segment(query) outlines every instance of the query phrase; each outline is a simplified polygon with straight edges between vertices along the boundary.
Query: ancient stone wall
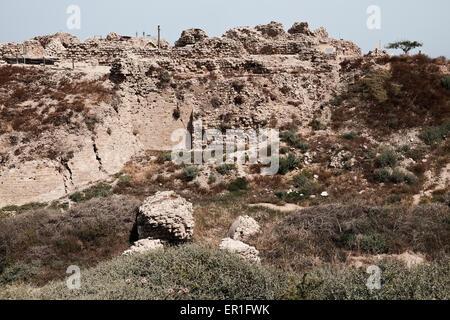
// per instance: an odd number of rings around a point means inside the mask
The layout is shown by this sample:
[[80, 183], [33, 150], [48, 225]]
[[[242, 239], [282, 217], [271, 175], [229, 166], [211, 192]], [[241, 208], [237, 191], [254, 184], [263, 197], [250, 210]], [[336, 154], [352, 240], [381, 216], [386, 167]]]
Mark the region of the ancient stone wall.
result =
[[[314, 117], [316, 111], [348, 82], [339, 65], [345, 59], [361, 57], [361, 50], [351, 42], [331, 39], [323, 28], [311, 32], [306, 23], [295, 24], [287, 33], [281, 24], [273, 22], [267, 25], [232, 29], [219, 38], [209, 37], [204, 32], [195, 29], [186, 31], [174, 48], [164, 42], [160, 50], [154, 40], [124, 37], [113, 34], [104, 39], [89, 39], [83, 42], [70, 35], [61, 33], [50, 36], [38, 37], [25, 43], [28, 55], [55, 57], [66, 63], [74, 59], [85, 67], [77, 69], [88, 79], [102, 79], [111, 90], [111, 102], [86, 106], [99, 119], [92, 130], [80, 129], [73, 133], [63, 125], [47, 135], [36, 135], [13, 148], [29, 150], [18, 157], [9, 143], [9, 136], [16, 132], [0, 135], [0, 156], [8, 160], [0, 160], [0, 207], [12, 204], [22, 204], [33, 201], [47, 202], [71, 193], [97, 181], [119, 172], [134, 155], [146, 150], [170, 150], [174, 144], [170, 138], [176, 129], [187, 129], [192, 119], [202, 119], [204, 127], [225, 130], [229, 128], [258, 128], [270, 126], [280, 126], [289, 122], [295, 117], [306, 127]], [[0, 56], [13, 56], [22, 50], [22, 44], [0, 44]], [[55, 148], [72, 153], [70, 158], [47, 159], [42, 155]], [[72, 77], [71, 71], [56, 66], [48, 68], [55, 78]]]

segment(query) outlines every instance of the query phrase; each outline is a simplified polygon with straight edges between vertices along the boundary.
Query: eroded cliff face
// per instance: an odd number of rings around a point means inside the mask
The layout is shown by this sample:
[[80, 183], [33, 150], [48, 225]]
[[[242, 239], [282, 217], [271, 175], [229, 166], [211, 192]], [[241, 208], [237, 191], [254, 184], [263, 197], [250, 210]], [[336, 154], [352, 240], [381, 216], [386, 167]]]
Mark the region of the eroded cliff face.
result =
[[[30, 56], [54, 56], [62, 61], [55, 66], [2, 66], [0, 72], [0, 207], [12, 204], [20, 205], [30, 202], [46, 202], [57, 199], [119, 172], [132, 157], [146, 150], [170, 150], [172, 146], [171, 135], [176, 129], [189, 127], [191, 119], [201, 119], [205, 128], [243, 128], [278, 127], [297, 118], [306, 126], [315, 117], [323, 104], [353, 79], [353, 73], [342, 71], [340, 64], [344, 59], [360, 58], [361, 50], [352, 42], [330, 39], [323, 28], [312, 32], [306, 23], [297, 23], [286, 33], [281, 24], [273, 22], [267, 25], [232, 29], [220, 38], [209, 37], [201, 30], [186, 30], [173, 48], [164, 41], [161, 50], [153, 40], [124, 37], [112, 34], [105, 39], [92, 39], [82, 42], [67, 34], [39, 37], [25, 43]], [[17, 44], [0, 44], [0, 56], [13, 56], [21, 51], [22, 46]], [[76, 64], [75, 70], [71, 70], [73, 58]]]

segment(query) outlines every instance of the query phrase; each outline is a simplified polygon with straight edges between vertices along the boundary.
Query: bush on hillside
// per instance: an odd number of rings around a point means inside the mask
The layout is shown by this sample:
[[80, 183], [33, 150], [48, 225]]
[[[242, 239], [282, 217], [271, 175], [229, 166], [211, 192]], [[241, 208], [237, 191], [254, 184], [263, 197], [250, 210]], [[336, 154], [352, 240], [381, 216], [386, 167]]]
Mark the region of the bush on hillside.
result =
[[[80, 290], [69, 290], [65, 281], [52, 283], [40, 289], [33, 298], [44, 299], [110, 299], [151, 300], [155, 299], [196, 300], [216, 299], [220, 300], [275, 299], [282, 295], [287, 285], [288, 274], [245, 261], [238, 257], [217, 249], [212, 249], [195, 245], [188, 245], [159, 250], [145, 254], [128, 257], [121, 257], [108, 262], [104, 262], [92, 269], [83, 271], [82, 285]], [[4, 297], [7, 293], [1, 292], [0, 297]]]
[[285, 142], [291, 146], [301, 150], [302, 152], [306, 152], [309, 148], [309, 144], [302, 140], [296, 131], [296, 128], [292, 128], [291, 130], [285, 131], [280, 134], [280, 137], [281, 141]]
[[398, 156], [394, 150], [390, 148], [385, 148], [380, 155], [375, 160], [375, 166], [378, 168], [382, 168], [389, 167], [394, 168], [396, 165], [398, 161]]
[[332, 205], [311, 207], [292, 214], [281, 220], [269, 230], [255, 239], [255, 244], [266, 249], [261, 251], [264, 262], [289, 270], [302, 271], [312, 268], [318, 260], [328, 263], [334, 263], [345, 262], [350, 250], [357, 255], [366, 253], [371, 254], [385, 253], [394, 254], [400, 254], [409, 250], [426, 254], [429, 259], [440, 259], [450, 254], [450, 229], [445, 221], [450, 218], [450, 209], [447, 205], [438, 204], [422, 205], [415, 207], [372, 207], [354, 204], [352, 205]]
[[198, 168], [194, 166], [189, 166], [191, 167], [187, 167], [183, 168], [183, 176], [186, 181], [193, 181], [198, 175]]
[[[137, 209], [140, 204], [137, 200], [123, 196], [113, 196], [108, 198], [100, 198], [76, 205], [63, 213], [58, 209], [48, 208], [28, 211], [14, 217], [5, 217], [0, 219], [0, 275], [3, 282], [23, 279], [32, 284], [43, 284], [50, 280], [57, 279], [65, 276], [65, 271], [68, 266], [75, 264], [81, 267], [93, 266], [102, 260], [109, 259], [122, 252], [130, 246], [130, 240], [135, 241], [136, 237], [133, 231]], [[8, 274], [17, 273], [17, 278], [7, 275], [1, 275], [4, 271]], [[40, 270], [37, 266], [36, 261], [40, 261]]]
[[432, 146], [439, 145], [442, 141], [446, 139], [450, 131], [450, 120], [440, 126], [432, 127], [424, 131], [419, 134], [419, 138], [426, 144]]
[[301, 168], [302, 166], [300, 162], [297, 158], [295, 154], [291, 153], [285, 157], [281, 157], [279, 161], [279, 169], [278, 173], [282, 175], [284, 175], [291, 171], [295, 170], [297, 168]]
[[378, 265], [381, 270], [381, 290], [369, 290], [366, 286], [368, 275], [365, 268], [330, 267], [312, 271], [299, 278], [292, 278], [290, 287], [283, 298], [290, 299], [331, 300], [448, 300], [450, 296], [448, 288], [450, 284], [450, 261], [446, 261], [427, 265], [421, 265], [409, 269], [400, 264], [384, 261]]

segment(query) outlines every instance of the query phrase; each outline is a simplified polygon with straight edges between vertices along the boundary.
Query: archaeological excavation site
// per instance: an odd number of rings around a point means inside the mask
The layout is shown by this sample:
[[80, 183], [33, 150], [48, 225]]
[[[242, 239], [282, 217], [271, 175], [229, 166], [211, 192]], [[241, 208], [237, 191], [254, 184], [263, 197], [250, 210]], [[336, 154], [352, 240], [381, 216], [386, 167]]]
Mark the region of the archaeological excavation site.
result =
[[[445, 56], [434, 57], [421, 52], [395, 55], [381, 46], [365, 53], [355, 42], [330, 37], [325, 28], [311, 29], [307, 22], [296, 22], [291, 27], [275, 22], [255, 26], [231, 28], [218, 38], [196, 28], [180, 31], [179, 39], [171, 45], [162, 35], [155, 38], [115, 34], [83, 40], [64, 32], [35, 37], [22, 43], [0, 43], [0, 300], [34, 299], [89, 300], [94, 299], [131, 300], [444, 300], [450, 299], [450, 62]], [[246, 132], [241, 147], [224, 148], [230, 132]], [[265, 129], [275, 134], [276, 144], [254, 145], [251, 132], [260, 140]], [[206, 159], [205, 150], [223, 144], [223, 154], [213, 150], [213, 159]], [[74, 269], [79, 271], [82, 279], [69, 278]], [[263, 174], [265, 168], [277, 166], [272, 174]], [[183, 153], [184, 162], [174, 160]], [[185, 149], [173, 149], [181, 143]]]

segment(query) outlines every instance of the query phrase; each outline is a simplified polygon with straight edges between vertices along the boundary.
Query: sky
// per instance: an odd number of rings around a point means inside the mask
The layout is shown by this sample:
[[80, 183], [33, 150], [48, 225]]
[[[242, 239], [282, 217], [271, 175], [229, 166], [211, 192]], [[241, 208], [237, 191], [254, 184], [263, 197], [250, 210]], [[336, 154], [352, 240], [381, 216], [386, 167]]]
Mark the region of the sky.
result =
[[[202, 28], [209, 36], [221, 36], [229, 29], [240, 26], [254, 26], [275, 21], [282, 23], [287, 31], [294, 22], [307, 21], [312, 29], [324, 26], [329, 33], [330, 37], [351, 40], [361, 47], [364, 53], [374, 49], [380, 41], [383, 48], [389, 42], [404, 40], [415, 40], [423, 43], [422, 52], [433, 57], [442, 56], [450, 57], [450, 20], [448, 16], [450, 9], [450, 0], [329, 0], [201, 0], [133, 0], [121, 1], [113, 0], [0, 0], [0, 42], [21, 42], [40, 35], [52, 34], [59, 31], [72, 33], [83, 40], [95, 36], [104, 36], [113, 31], [122, 35], [132, 35], [145, 33], [155, 36], [160, 24], [162, 37], [172, 43], [177, 40], [183, 30], [191, 28]], [[79, 19], [73, 20], [73, 11], [66, 13], [70, 5], [78, 6], [80, 10]], [[74, 21], [80, 21], [79, 29], [73, 29]], [[378, 11], [367, 11], [370, 6], [376, 6]]]

